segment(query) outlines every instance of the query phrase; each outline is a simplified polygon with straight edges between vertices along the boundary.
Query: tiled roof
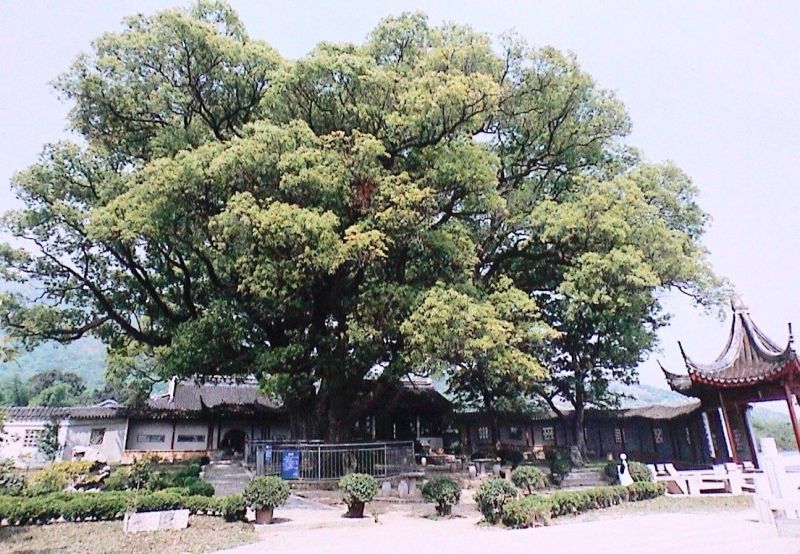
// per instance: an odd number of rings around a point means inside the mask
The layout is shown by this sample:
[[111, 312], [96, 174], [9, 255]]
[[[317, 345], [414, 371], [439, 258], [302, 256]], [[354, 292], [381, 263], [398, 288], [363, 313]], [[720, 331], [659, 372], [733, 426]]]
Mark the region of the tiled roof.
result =
[[115, 403], [112, 405], [106, 401], [97, 405], [91, 406], [63, 407], [41, 407], [37, 406], [17, 407], [12, 407], [4, 408], [5, 415], [7, 419], [46, 419], [70, 417], [76, 419], [109, 419], [127, 416], [127, 410], [123, 407]]
[[197, 412], [207, 409], [220, 408], [244, 408], [258, 410], [280, 410], [281, 404], [267, 395], [252, 381], [239, 382], [227, 381], [211, 381], [203, 382], [190, 379], [174, 383], [174, 394], [167, 393], [149, 399], [147, 405], [151, 410], [164, 411]]
[[765, 335], [752, 320], [748, 310], [738, 299], [733, 304], [733, 319], [728, 339], [723, 350], [713, 363], [705, 364], [697, 363], [690, 358], [680, 346], [687, 370], [687, 375], [679, 375], [661, 368], [671, 388], [684, 394], [694, 394], [694, 385], [704, 385], [714, 387], [742, 387], [776, 379], [791, 371], [800, 370], [797, 356], [793, 348], [793, 340], [790, 334], [786, 347], [780, 347]]

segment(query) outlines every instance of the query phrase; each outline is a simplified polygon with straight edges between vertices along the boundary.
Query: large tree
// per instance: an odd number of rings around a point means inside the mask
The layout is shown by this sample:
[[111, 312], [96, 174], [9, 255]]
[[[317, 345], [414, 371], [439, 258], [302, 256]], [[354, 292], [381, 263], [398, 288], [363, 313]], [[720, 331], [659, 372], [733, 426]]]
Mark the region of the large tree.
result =
[[[147, 366], [162, 375], [255, 374], [287, 400], [296, 432], [343, 439], [360, 409], [366, 375], [377, 366], [385, 369], [376, 387], [409, 369], [404, 363], [412, 352], [401, 326], [419, 308], [452, 289], [489, 316], [487, 299], [497, 288], [539, 300], [552, 328], [568, 333], [552, 299], [571, 295], [570, 253], [561, 250], [555, 224], [542, 218], [562, 206], [613, 193], [605, 189], [637, 171], [643, 181], [653, 180], [621, 142], [630, 125], [622, 105], [580, 69], [574, 58], [549, 48], [533, 49], [511, 38], [494, 50], [489, 37], [457, 24], [433, 28], [421, 14], [383, 20], [362, 45], [322, 43], [305, 58], [289, 63], [264, 43], [250, 38], [228, 5], [202, 1], [191, 9], [129, 18], [122, 33], [106, 34], [58, 82], [59, 91], [73, 104], [69, 122], [83, 139], [81, 145], [65, 142], [46, 146], [39, 162], [16, 176], [13, 186], [24, 207], [5, 216], [5, 229], [26, 247], [0, 246], [0, 270], [7, 279], [35, 283], [37, 298], [5, 293], [0, 299], [0, 318], [6, 332], [29, 348], [43, 340], [71, 341], [90, 333], [104, 340], [115, 357], [131, 357], [128, 367]], [[705, 282], [706, 268], [694, 234], [667, 220], [672, 212], [657, 215], [694, 250], [680, 253], [688, 260], [647, 290]], [[510, 332], [494, 351], [529, 353], [537, 346]], [[506, 366], [505, 375], [533, 377], [526, 357], [520, 371]], [[694, 197], [677, 195], [666, 203], [693, 204]], [[643, 330], [634, 317], [625, 329], [637, 336]], [[513, 365], [523, 358], [500, 357]]]

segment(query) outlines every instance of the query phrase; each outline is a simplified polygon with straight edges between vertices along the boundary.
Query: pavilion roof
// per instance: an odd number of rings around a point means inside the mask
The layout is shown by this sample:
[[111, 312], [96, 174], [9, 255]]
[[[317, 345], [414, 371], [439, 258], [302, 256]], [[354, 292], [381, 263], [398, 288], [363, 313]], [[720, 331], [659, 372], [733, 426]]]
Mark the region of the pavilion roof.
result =
[[694, 396], [696, 387], [725, 388], [750, 386], [763, 382], [774, 381], [790, 371], [800, 369], [796, 353], [793, 348], [793, 338], [790, 330], [788, 341], [784, 347], [779, 346], [763, 333], [753, 321], [747, 307], [737, 298], [732, 302], [733, 318], [727, 342], [723, 350], [713, 362], [704, 364], [696, 362], [685, 353], [683, 346], [679, 343], [687, 371], [686, 375], [672, 373], [661, 367], [671, 388], [677, 392]]

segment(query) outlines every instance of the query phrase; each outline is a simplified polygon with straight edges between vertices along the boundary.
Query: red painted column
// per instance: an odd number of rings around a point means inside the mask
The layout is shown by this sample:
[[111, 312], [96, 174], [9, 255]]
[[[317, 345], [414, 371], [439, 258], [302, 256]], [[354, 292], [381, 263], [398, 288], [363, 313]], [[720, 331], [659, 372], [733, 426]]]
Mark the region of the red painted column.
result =
[[796, 414], [792, 397], [792, 391], [788, 383], [784, 381], [784, 387], [786, 396], [786, 400], [790, 418], [798, 447], [798, 451], [800, 451], [800, 426], [798, 423], [798, 419]]

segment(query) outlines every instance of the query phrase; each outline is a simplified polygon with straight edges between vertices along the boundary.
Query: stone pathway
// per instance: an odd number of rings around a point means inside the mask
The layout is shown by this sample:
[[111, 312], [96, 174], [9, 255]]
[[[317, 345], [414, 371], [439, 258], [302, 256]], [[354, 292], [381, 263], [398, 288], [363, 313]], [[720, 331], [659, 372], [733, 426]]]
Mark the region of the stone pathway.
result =
[[755, 513], [748, 511], [681, 514], [661, 513], [611, 516], [596, 521], [580, 522], [565, 520], [551, 527], [513, 531], [477, 525], [477, 516], [440, 521], [394, 513], [381, 515], [377, 524], [373, 519], [351, 520], [341, 518], [341, 511], [293, 509], [275, 510], [280, 523], [258, 529], [263, 541], [226, 551], [227, 554], [254, 554], [264, 552], [272, 554], [300, 554], [318, 552], [329, 554], [435, 552], [457, 552], [461, 554], [484, 554], [488, 552], [546, 552], [550, 554], [609, 554], [632, 553], [655, 554], [800, 554], [800, 541], [778, 537], [773, 528], [755, 522]]
[[251, 473], [239, 461], [213, 461], [203, 467], [202, 479], [214, 486], [216, 496], [240, 493], [243, 491], [245, 485], [252, 477]]

